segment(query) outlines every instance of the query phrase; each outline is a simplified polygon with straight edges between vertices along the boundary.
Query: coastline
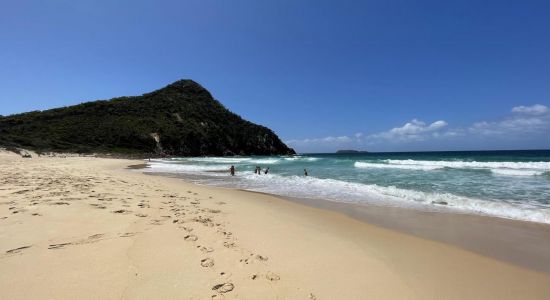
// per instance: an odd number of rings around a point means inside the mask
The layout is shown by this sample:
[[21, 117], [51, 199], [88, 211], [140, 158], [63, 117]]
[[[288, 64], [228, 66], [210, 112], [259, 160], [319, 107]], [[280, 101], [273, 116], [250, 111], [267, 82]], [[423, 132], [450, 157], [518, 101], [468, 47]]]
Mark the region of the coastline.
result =
[[[332, 207], [314, 207], [260, 193], [195, 185], [178, 179], [148, 175], [124, 169], [143, 161], [117, 160], [93, 158], [35, 158], [26, 160], [15, 156], [1, 155], [3, 167], [0, 213], [0, 296], [13, 299], [40, 297], [71, 298], [106, 298], [265, 299], [352, 299], [373, 298], [396, 299], [457, 299], [474, 298], [497, 299], [541, 299], [550, 296], [550, 274], [522, 264], [515, 265], [471, 252], [440, 241], [428, 239], [417, 232], [402, 233], [399, 227], [391, 229], [373, 216], [396, 215], [406, 220], [399, 212], [379, 211], [361, 222]], [[435, 222], [448, 222], [449, 228], [457, 228], [460, 223], [457, 219], [450, 221], [440, 220]], [[104, 205], [103, 210], [93, 205]]]
[[408, 208], [357, 204], [353, 203], [341, 203], [327, 200], [288, 198], [292, 201], [324, 209], [336, 211], [363, 222], [415, 236], [448, 244], [489, 257], [494, 259], [550, 274], [550, 247], [550, 225], [548, 224], [517, 220], [481, 215], [451, 212], [433, 211], [425, 211]]
[[[204, 185], [198, 185], [218, 189], [237, 190], [248, 193], [271, 196], [284, 201], [288, 201], [316, 208], [340, 213], [362, 222], [426, 239], [445, 243], [495, 259], [508, 263], [550, 274], [550, 240], [550, 224], [510, 219], [499, 217], [439, 210], [435, 211], [422, 210], [405, 207], [383, 206], [371, 204], [364, 204], [345, 202], [338, 202], [324, 199], [289, 197], [268, 193], [235, 188], [215, 187]], [[143, 169], [146, 175], [176, 178], [194, 185], [186, 180], [186, 176], [172, 173], [152, 172], [145, 171], [147, 164], [139, 165], [138, 169]]]

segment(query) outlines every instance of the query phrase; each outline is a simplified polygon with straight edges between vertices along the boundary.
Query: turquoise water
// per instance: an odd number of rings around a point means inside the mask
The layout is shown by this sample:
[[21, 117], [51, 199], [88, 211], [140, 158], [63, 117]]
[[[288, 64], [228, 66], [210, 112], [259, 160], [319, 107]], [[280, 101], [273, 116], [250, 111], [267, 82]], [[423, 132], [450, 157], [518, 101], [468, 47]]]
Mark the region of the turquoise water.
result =
[[[151, 171], [175, 173], [201, 184], [239, 188], [276, 194], [286, 196], [381, 205], [402, 206], [425, 210], [446, 211], [480, 214], [537, 222], [550, 223], [550, 151], [477, 151], [473, 152], [423, 152], [401, 153], [333, 154], [304, 154], [295, 156], [265, 157], [212, 157], [176, 158], [153, 161]], [[255, 166], [259, 166], [264, 170], [269, 166], [269, 174], [254, 175]], [[235, 177], [229, 176], [228, 169], [233, 164], [237, 172]], [[310, 176], [303, 176], [305, 168]]]

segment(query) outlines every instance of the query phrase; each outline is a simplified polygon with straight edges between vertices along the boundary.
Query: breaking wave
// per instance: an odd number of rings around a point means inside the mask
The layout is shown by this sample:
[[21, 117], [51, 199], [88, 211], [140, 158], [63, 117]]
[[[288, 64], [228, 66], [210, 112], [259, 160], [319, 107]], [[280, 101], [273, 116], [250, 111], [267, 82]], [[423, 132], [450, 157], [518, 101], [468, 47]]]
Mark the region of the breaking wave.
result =
[[358, 161], [353, 165], [357, 168], [393, 169], [421, 170], [428, 171], [447, 168], [454, 169], [463, 169], [486, 170], [490, 171], [494, 174], [498, 175], [513, 176], [540, 176], [550, 171], [550, 162], [487, 162], [465, 161], [434, 161], [410, 160], [382, 160], [382, 163], [375, 163]]
[[[264, 175], [260, 176], [250, 173], [244, 175], [244, 181], [240, 183], [240, 188], [286, 196], [363, 203], [400, 206], [415, 208], [448, 209], [456, 212], [480, 214], [505, 218], [544, 223], [550, 223], [550, 208], [543, 208], [536, 203], [528, 203], [520, 204], [498, 200], [488, 200], [472, 198], [445, 193], [433, 193], [404, 189], [391, 186], [383, 186], [372, 184], [355, 183], [332, 179], [323, 179], [311, 177], [295, 176]], [[224, 185], [222, 182], [215, 185]]]

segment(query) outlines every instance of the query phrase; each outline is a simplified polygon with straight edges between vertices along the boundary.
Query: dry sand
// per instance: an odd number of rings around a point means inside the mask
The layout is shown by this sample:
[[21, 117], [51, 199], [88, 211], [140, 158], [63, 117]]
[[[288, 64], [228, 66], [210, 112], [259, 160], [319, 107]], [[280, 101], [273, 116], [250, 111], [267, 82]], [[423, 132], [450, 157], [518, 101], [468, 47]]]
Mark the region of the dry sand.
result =
[[337, 212], [306, 206], [267, 195], [242, 191], [198, 186], [177, 179], [146, 175], [124, 167], [141, 162], [137, 161], [90, 158], [39, 158], [25, 159], [2, 151], [0, 160], [0, 299], [550, 299], [550, 275], [476, 254], [451, 245], [425, 239], [361, 222]]

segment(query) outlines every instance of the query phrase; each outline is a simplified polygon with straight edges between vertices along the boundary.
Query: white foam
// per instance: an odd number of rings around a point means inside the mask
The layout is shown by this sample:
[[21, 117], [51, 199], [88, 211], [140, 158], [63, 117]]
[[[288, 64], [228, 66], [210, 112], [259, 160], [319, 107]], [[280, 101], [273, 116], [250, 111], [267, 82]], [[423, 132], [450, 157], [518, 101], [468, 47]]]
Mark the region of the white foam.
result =
[[249, 161], [252, 159], [248, 157], [190, 157], [192, 158], [187, 158], [179, 159], [177, 160], [190, 161], [197, 162], [218, 163], [237, 163]]
[[539, 176], [544, 174], [546, 172], [541, 171], [525, 170], [505, 169], [491, 169], [492, 173], [497, 175], [512, 176]]
[[[276, 174], [270, 174], [258, 176], [249, 171], [239, 171], [237, 175], [228, 180], [228, 170], [232, 162], [216, 159], [216, 164], [203, 160], [209, 158], [193, 158], [202, 160], [197, 163], [183, 160], [153, 160], [148, 171], [153, 172], [184, 173], [204, 175], [209, 175], [208, 183], [222, 186], [233, 187], [294, 197], [324, 199], [328, 200], [386, 205], [403, 206], [421, 209], [449, 210], [460, 212], [487, 215], [535, 222], [550, 223], [550, 205], [526, 199], [520, 203], [518, 201], [502, 199], [496, 200], [460, 196], [448, 193], [425, 192], [400, 188], [393, 186], [382, 186], [374, 184], [365, 184], [334, 179], [323, 179], [312, 176], [283, 176]], [[545, 167], [550, 167], [550, 163], [527, 163], [443, 161], [387, 160], [382, 163], [362, 162], [358, 161], [353, 164], [357, 168], [386, 168], [420, 170], [430, 171], [445, 168], [469, 168], [486, 170], [500, 176], [531, 176], [549, 174]], [[284, 158], [238, 158], [244, 163], [265, 164], [277, 163]], [[433, 205], [444, 202], [448, 205]]]
[[251, 163], [249, 164], [277, 164], [282, 160], [279, 158], [265, 158], [243, 157], [191, 157], [189, 158], [179, 158], [174, 160], [180, 161], [199, 162], [205, 163], [226, 164]]
[[147, 170], [149, 172], [162, 172], [183, 173], [190, 172], [197, 173], [217, 171], [228, 171], [230, 166], [228, 165], [198, 165], [178, 163], [171, 163], [153, 162]]
[[385, 168], [393, 169], [397, 169], [418, 170], [423, 170], [425, 171], [441, 169], [445, 168], [440, 166], [416, 165], [395, 165], [387, 164], [375, 163], [359, 162], [355, 162], [354, 165], [357, 168], [361, 168], [370, 169], [368, 168], [377, 169], [387, 169]]
[[364, 162], [358, 161], [353, 165], [357, 168], [397, 169], [420, 170], [428, 171], [446, 168], [461, 169], [487, 170], [496, 175], [517, 176], [537, 176], [542, 175], [546, 172], [550, 172], [550, 162], [487, 162], [465, 161], [440, 161], [404, 160], [393, 160], [389, 159], [381, 161], [384, 163], [378, 163]]
[[283, 159], [290, 161], [305, 161], [312, 162], [320, 160], [322, 158], [316, 157], [308, 157], [298, 156], [294, 156], [292, 157], [286, 157]]
[[469, 168], [478, 169], [499, 169], [503, 168], [508, 169], [522, 169], [533, 170], [550, 171], [550, 162], [488, 162], [466, 161], [433, 161], [411, 160], [412, 159], [404, 160], [392, 160], [390, 159], [383, 161], [389, 164], [396, 165], [405, 165], [428, 166], [435, 166], [451, 168], [456, 168], [465, 169]]
[[[324, 199], [328, 200], [386, 205], [402, 206], [423, 209], [451, 210], [457, 212], [479, 214], [535, 222], [550, 223], [550, 207], [541, 207], [540, 204], [532, 203], [518, 204], [511, 201], [477, 199], [445, 193], [430, 193], [399, 188], [392, 186], [381, 186], [373, 184], [367, 184], [355, 183], [331, 179], [321, 179], [313, 177], [268, 175], [258, 176], [250, 173], [243, 175], [245, 180], [240, 187], [245, 189], [295, 197]], [[433, 205], [442, 202], [448, 205]]]
[[255, 164], [276, 164], [280, 162], [280, 159], [276, 158], [263, 158], [259, 159], [252, 159], [246, 162], [249, 162]]

